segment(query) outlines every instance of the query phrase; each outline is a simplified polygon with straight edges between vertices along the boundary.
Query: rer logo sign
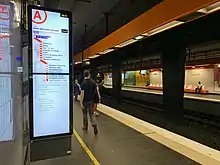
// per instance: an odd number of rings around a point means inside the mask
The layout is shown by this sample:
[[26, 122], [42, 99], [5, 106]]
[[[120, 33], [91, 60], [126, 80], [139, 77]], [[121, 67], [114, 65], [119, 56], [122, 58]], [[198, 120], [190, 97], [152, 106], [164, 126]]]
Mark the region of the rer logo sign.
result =
[[47, 15], [46, 11], [39, 10], [35, 10], [35, 11], [32, 16], [32, 22], [34, 22], [36, 24], [43, 24], [47, 19]]
[[9, 11], [8, 7], [4, 5], [0, 5], [0, 20], [9, 20]]

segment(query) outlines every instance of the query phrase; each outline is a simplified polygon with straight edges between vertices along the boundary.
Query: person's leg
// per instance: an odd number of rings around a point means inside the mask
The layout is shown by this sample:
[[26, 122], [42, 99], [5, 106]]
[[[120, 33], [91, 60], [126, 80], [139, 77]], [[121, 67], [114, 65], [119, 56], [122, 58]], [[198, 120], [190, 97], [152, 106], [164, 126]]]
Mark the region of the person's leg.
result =
[[84, 109], [82, 109], [83, 113], [83, 129], [86, 130], [88, 129], [88, 118], [87, 113], [88, 107], [86, 103], [84, 103], [83, 107], [84, 105]]
[[95, 103], [94, 106], [94, 114], [95, 116], [99, 116], [99, 114], [97, 110], [97, 103]]
[[198, 89], [198, 93], [201, 93], [202, 89], [202, 87], [201, 87]]
[[97, 135], [98, 133], [97, 125], [95, 116], [94, 115], [94, 105], [91, 101], [88, 106], [89, 116], [90, 114], [90, 119], [92, 126], [94, 129], [94, 134]]
[[198, 88], [197, 89], [196, 87], [195, 92], [198, 93]]
[[94, 112], [96, 112], [97, 108], [97, 104], [95, 102], [94, 104]]
[[94, 105], [91, 101], [88, 106], [88, 110], [90, 118], [91, 123], [92, 125], [96, 125], [96, 121], [94, 115], [93, 111], [94, 113], [94, 108], [93, 110], [94, 106]]
[[100, 96], [102, 96], [103, 90], [103, 86], [100, 85], [99, 88], [99, 92]]

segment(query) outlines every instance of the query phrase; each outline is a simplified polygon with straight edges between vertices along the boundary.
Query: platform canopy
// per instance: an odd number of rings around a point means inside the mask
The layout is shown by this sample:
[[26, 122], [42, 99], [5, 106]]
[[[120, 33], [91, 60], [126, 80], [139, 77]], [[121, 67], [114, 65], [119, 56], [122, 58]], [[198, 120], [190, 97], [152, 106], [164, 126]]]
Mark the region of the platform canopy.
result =
[[[128, 23], [107, 36], [90, 47], [84, 50], [83, 54], [84, 58], [83, 60], [87, 60], [90, 58], [95, 58], [101, 55], [103, 55], [115, 50], [117, 48], [125, 46], [134, 42], [143, 37], [148, 37], [170, 28], [193, 20], [202, 16], [204, 16], [219, 9], [220, 4], [219, 0], [177, 0], [179, 1], [173, 0], [165, 0], [160, 3], [154, 7], [137, 17]], [[79, 53], [74, 56], [75, 63], [80, 63], [82, 60], [82, 53]]]

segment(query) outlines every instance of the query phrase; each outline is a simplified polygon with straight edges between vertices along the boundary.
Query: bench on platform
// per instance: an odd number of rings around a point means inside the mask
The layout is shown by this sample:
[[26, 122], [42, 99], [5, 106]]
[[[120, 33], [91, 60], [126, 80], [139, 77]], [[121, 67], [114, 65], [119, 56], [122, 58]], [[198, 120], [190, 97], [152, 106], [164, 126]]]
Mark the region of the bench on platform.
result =
[[[149, 86], [145, 87], [145, 88], [153, 90], [162, 90], [163, 89], [162, 84], [150, 84]], [[184, 92], [189, 93], [195, 93], [195, 91], [196, 87], [194, 87], [191, 85], [185, 85], [184, 88]], [[209, 91], [203, 87], [203, 90], [202, 88], [201, 93], [208, 93]]]

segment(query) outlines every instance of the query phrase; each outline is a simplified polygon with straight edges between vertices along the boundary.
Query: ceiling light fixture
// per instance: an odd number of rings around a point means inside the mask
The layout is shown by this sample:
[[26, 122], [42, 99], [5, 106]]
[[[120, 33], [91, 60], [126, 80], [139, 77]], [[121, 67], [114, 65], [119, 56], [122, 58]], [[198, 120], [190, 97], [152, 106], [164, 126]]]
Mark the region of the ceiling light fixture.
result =
[[207, 14], [208, 12], [206, 8], [203, 8], [199, 10], [196, 12]]
[[138, 40], [133, 39], [129, 39], [131, 40], [128, 40], [120, 44], [115, 46], [115, 48], [121, 48], [131, 44], [137, 41]]
[[86, 61], [85, 63], [86, 65], [90, 65], [90, 61]]
[[148, 37], [149, 35], [148, 31], [147, 33], [143, 33], [142, 35]]
[[90, 57], [89, 58], [91, 59], [101, 56], [98, 54]]
[[149, 32], [149, 34], [150, 36], [164, 31], [172, 28], [184, 23], [185, 22], [177, 21], [174, 21], [170, 22], [166, 24], [154, 29]]
[[215, 3], [211, 5], [210, 4], [207, 8], [206, 6], [206, 10], [209, 12], [207, 13], [210, 13], [214, 12], [220, 9], [220, 1], [219, 1]]
[[145, 37], [141, 35], [136, 37], [135, 36], [135, 40], [139, 40], [144, 38]]
[[89, 61], [89, 59], [85, 59], [82, 61]]
[[216, 11], [220, 9], [220, 1], [219, 1], [215, 3], [201, 9], [197, 11], [197, 12], [205, 14], [208, 14]]
[[109, 53], [115, 50], [113, 49], [109, 49], [105, 50], [99, 53], [100, 54], [102, 55], [105, 54]]
[[75, 62], [74, 64], [76, 65], [82, 63], [80, 62]]

